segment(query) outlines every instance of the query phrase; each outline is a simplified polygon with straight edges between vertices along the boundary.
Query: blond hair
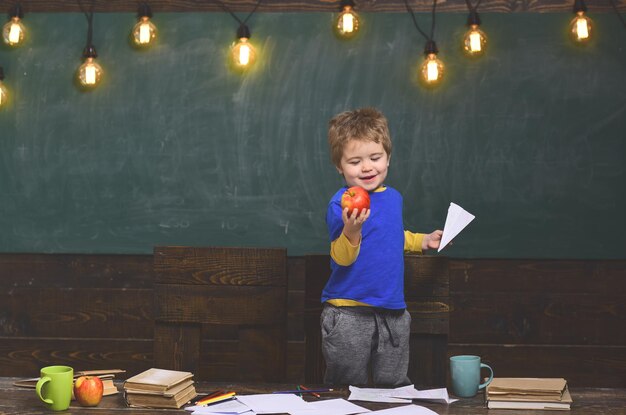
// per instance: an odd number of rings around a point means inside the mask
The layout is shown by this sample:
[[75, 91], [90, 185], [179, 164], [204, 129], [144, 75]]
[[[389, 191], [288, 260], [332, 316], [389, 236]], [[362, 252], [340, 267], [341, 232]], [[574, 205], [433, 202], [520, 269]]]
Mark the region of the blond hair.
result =
[[341, 160], [343, 155], [344, 146], [351, 140], [370, 141], [381, 143], [388, 156], [391, 156], [392, 145], [386, 117], [377, 109], [369, 107], [343, 112], [338, 114], [331, 119], [329, 123], [328, 140], [329, 144], [331, 161], [335, 166], [340, 167]]

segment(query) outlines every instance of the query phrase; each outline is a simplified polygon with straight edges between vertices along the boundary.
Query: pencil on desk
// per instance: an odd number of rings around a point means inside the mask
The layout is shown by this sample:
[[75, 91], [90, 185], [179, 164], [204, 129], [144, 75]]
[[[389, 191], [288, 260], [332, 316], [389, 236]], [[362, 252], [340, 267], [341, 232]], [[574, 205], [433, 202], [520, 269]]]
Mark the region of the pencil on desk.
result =
[[213, 398], [220, 395], [224, 394], [224, 390], [217, 390], [202, 396], [197, 397], [197, 398], [192, 401], [192, 404], [196, 404], [199, 402]]
[[200, 400], [196, 402], [196, 405], [201, 406], [205, 406], [214, 403], [221, 402], [227, 400], [234, 399], [235, 392], [227, 392], [214, 396], [210, 396], [206, 398]]
[[[305, 390], [305, 391], [309, 391], [311, 390], [302, 385], [299, 385], [298, 389]], [[318, 398], [321, 398], [320, 394], [316, 392], [310, 392], [312, 395]]]

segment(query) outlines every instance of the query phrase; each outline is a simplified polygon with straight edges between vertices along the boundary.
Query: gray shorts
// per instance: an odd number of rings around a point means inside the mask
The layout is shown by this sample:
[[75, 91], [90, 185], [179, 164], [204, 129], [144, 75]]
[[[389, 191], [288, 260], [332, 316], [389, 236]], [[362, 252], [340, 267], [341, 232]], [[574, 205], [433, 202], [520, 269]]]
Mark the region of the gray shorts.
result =
[[322, 350], [326, 363], [325, 383], [336, 385], [367, 385], [371, 370], [371, 379], [376, 386], [399, 386], [411, 383], [407, 375], [409, 362], [410, 314], [405, 310], [388, 310], [371, 307], [336, 307], [325, 303], [321, 315]]

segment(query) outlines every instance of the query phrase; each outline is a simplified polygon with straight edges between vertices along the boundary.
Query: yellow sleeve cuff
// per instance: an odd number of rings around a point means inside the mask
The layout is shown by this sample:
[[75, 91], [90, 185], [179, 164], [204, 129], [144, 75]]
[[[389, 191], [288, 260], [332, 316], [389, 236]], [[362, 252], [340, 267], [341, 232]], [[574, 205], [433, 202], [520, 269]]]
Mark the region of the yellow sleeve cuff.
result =
[[338, 265], [343, 266], [348, 266], [355, 262], [360, 250], [360, 241], [356, 246], [352, 245], [346, 236], [342, 232], [338, 238], [331, 242], [331, 248], [330, 253], [332, 258]]
[[413, 252], [421, 254], [422, 252], [422, 244], [425, 234], [409, 232], [411, 231], [404, 231], [405, 236], [404, 251], [407, 252]]

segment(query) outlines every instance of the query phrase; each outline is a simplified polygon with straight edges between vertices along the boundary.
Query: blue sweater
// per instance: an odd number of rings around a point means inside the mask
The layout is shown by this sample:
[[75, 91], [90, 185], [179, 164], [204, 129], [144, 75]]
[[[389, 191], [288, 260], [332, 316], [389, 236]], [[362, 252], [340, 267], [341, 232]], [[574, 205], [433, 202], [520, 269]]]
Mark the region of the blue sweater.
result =
[[[382, 192], [370, 192], [371, 208], [370, 218], [363, 224], [360, 252], [355, 262], [348, 266], [340, 266], [331, 259], [331, 275], [322, 293], [322, 302], [332, 299], [349, 299], [365, 303], [372, 306], [390, 309], [406, 309], [404, 298], [404, 229], [402, 215], [402, 195], [393, 188], [388, 187]], [[328, 207], [326, 219], [331, 242], [339, 237], [344, 226], [341, 215], [341, 197], [347, 187], [343, 187], [333, 196]]]

